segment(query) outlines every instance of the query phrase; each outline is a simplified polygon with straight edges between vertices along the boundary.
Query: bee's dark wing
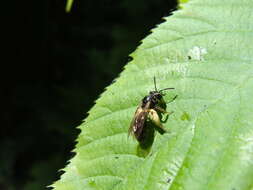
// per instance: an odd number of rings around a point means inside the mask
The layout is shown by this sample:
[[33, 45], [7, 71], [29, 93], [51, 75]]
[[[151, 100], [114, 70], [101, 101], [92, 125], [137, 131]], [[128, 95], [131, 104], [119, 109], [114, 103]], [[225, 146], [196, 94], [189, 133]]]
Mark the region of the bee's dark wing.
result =
[[147, 109], [140, 108], [142, 107], [140, 106], [139, 106], [136, 111], [134, 117], [132, 121], [129, 129], [128, 134], [131, 134], [135, 136], [137, 140], [140, 140], [140, 137], [143, 131], [143, 127], [145, 126], [145, 123], [147, 119], [148, 113]]
[[139, 114], [143, 111], [141, 107], [139, 105], [138, 108], [137, 108], [133, 118], [130, 125], [128, 132], [128, 137], [130, 134], [133, 135], [133, 129], [134, 125], [136, 122], [136, 120]]

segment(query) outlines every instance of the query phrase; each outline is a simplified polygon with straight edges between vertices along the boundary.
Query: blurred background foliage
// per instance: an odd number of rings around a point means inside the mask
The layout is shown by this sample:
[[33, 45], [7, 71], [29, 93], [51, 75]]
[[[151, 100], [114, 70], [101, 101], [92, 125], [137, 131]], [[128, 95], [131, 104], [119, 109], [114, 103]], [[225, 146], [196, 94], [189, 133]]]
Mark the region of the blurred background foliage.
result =
[[0, 190], [12, 190], [16, 189], [33, 190], [43, 189], [59, 178], [61, 174], [58, 170], [64, 167], [67, 161], [74, 155], [71, 151], [74, 147], [77, 136], [79, 132], [76, 128], [87, 115], [87, 111], [91, 108], [94, 102], [103, 91], [121, 71], [129, 59], [128, 55], [139, 45], [141, 39], [148, 35], [153, 27], [162, 22], [162, 17], [168, 16], [170, 12], [176, 8], [176, 0], [123, 0], [115, 1], [109, 0], [91, 1], [75, 0], [70, 13], [65, 13], [66, 1], [60, 0], [55, 0], [31, 1], [18, 1], [6, 8], [8, 12], [4, 30], [6, 43], [4, 47], [8, 53], [4, 53], [8, 61], [3, 63], [4, 67], [2, 74], [2, 119], [3, 123], [0, 129]]

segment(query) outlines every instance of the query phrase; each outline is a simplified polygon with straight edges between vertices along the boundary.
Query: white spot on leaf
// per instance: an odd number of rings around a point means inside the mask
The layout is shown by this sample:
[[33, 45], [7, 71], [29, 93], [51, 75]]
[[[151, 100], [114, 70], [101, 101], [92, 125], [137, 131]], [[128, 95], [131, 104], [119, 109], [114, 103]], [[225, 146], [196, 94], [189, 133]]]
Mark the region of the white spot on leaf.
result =
[[207, 55], [207, 51], [206, 48], [198, 47], [199, 46], [194, 46], [193, 48], [189, 50], [188, 55], [188, 59], [196, 60], [201, 61], [205, 59], [203, 57], [206, 53]]

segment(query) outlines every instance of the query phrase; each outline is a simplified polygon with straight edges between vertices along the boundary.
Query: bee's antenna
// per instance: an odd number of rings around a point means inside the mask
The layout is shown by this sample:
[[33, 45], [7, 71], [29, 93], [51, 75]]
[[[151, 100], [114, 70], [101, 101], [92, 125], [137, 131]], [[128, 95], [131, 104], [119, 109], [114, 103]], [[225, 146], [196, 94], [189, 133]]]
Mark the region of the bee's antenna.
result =
[[156, 85], [156, 79], [154, 75], [154, 81], [155, 91], [158, 91]]
[[165, 88], [159, 91], [160, 92], [161, 92], [165, 90], [169, 90], [174, 89], [176, 88]]

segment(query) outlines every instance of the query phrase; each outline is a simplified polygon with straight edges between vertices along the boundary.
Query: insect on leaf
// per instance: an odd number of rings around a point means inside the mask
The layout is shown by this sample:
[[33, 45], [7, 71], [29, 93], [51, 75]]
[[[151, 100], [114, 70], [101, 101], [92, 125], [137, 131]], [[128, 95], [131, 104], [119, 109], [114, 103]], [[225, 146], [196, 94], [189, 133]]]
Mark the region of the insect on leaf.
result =
[[[90, 111], [88, 116], [80, 127], [81, 131], [75, 151], [76, 155], [64, 170], [65, 171], [60, 180], [53, 184], [54, 190], [81, 190], [85, 189], [100, 190], [186, 190], [252, 190], [253, 186], [253, 86], [253, 48], [252, 44], [253, 32], [253, 0], [192, 0], [184, 4], [184, 8], [167, 17], [165, 21], [152, 31], [151, 35], [147, 36], [135, 52], [131, 54], [133, 60], [126, 65], [125, 69], [115, 83], [109, 86]], [[161, 134], [156, 133], [149, 154], [144, 157], [138, 156], [138, 142], [132, 138], [127, 138], [129, 125], [140, 100], [153, 88], [152, 77], [156, 75], [158, 88], [175, 87], [175, 91], [171, 91], [163, 97], [167, 103], [177, 94], [178, 98], [173, 102], [167, 105], [167, 111], [175, 111], [163, 125], [170, 133]]]

